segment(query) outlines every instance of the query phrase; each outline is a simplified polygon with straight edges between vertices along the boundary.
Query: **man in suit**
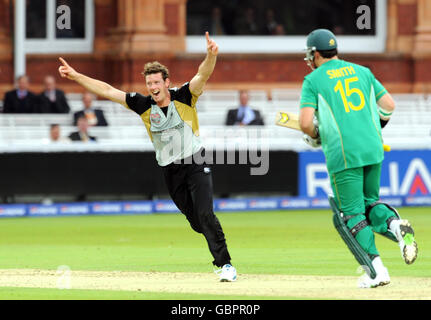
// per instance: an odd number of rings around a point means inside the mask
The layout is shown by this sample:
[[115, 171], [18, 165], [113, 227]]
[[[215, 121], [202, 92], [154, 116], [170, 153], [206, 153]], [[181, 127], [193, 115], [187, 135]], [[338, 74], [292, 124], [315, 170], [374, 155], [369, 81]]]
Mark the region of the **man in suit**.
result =
[[230, 126], [235, 125], [245, 126], [248, 125], [264, 125], [263, 120], [259, 111], [252, 109], [249, 105], [249, 93], [245, 90], [240, 90], [240, 105], [237, 109], [233, 109], [229, 110], [227, 116], [226, 121], [226, 125]]
[[84, 110], [76, 112], [74, 115], [74, 125], [77, 125], [77, 121], [79, 117], [83, 116], [86, 117], [90, 126], [108, 126], [108, 124], [104, 115], [103, 110], [93, 108], [92, 105], [94, 95], [89, 92], [85, 92], [82, 99], [84, 106]]
[[74, 142], [96, 142], [98, 138], [89, 135], [88, 130], [89, 125], [88, 120], [83, 114], [82, 116], [77, 119], [77, 125], [78, 131], [74, 132], [69, 135], [69, 139]]
[[39, 100], [39, 113], [48, 113], [55, 114], [68, 113], [70, 112], [70, 108], [64, 93], [62, 90], [56, 89], [56, 82], [54, 77], [49, 75], [45, 77], [44, 82], [45, 90], [38, 96]]
[[4, 98], [3, 113], [17, 114], [20, 113], [35, 113], [37, 110], [37, 99], [36, 95], [29, 90], [29, 78], [25, 75], [24, 75], [17, 78], [17, 85], [15, 90], [10, 91], [6, 93]]

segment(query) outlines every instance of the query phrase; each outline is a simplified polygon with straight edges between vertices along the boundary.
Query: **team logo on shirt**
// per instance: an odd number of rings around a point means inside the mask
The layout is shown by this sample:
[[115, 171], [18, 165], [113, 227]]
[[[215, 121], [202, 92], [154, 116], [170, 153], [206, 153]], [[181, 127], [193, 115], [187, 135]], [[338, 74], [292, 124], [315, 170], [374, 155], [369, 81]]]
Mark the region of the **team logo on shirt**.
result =
[[160, 124], [161, 120], [161, 118], [160, 114], [155, 113], [157, 114], [152, 114], [150, 115], [151, 121], [152, 122], [156, 124]]

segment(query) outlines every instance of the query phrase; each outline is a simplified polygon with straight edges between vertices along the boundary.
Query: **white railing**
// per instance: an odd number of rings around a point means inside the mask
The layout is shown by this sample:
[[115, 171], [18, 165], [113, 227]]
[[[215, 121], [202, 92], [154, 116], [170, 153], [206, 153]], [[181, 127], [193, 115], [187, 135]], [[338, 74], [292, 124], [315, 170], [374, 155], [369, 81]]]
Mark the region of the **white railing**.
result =
[[[228, 109], [235, 108], [238, 102], [239, 95], [237, 90], [211, 91], [206, 91], [200, 98], [197, 105], [202, 138], [206, 146], [218, 148], [224, 147], [232, 141], [237, 142], [243, 147], [252, 146], [254, 137], [265, 137], [259, 141], [271, 149], [282, 150], [302, 150], [309, 149], [302, 140], [302, 133], [274, 126], [275, 113], [279, 110], [298, 112], [300, 90], [275, 89], [271, 92], [269, 101], [267, 92], [262, 90], [250, 91], [251, 100], [250, 104], [261, 112], [266, 125], [262, 127], [228, 127], [224, 126]], [[49, 126], [54, 123], [60, 124], [62, 136], [67, 136], [76, 129], [73, 125], [73, 113], [83, 108], [82, 101], [70, 100], [72, 112], [68, 114], [0, 114], [0, 152], [13, 152], [33, 150], [56, 150], [61, 149], [72, 150], [81, 144], [58, 145], [49, 143]], [[393, 95], [397, 108], [389, 124], [383, 131], [384, 141], [395, 149], [412, 149], [431, 148], [431, 98], [420, 94], [409, 94], [407, 95]], [[153, 150], [152, 145], [142, 121], [138, 115], [118, 104], [108, 101], [94, 101], [94, 106], [103, 110], [109, 125], [108, 127], [94, 127], [90, 129], [90, 134], [98, 137], [98, 143], [78, 148], [86, 150]]]

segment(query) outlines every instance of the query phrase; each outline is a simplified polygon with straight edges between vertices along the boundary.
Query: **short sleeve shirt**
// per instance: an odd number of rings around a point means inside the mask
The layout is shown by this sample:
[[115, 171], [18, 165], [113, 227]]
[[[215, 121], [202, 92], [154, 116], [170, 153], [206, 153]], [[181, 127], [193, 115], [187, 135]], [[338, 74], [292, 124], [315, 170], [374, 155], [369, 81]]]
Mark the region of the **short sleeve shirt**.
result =
[[355, 168], [378, 163], [383, 161], [383, 143], [377, 106], [377, 102], [387, 91], [368, 68], [341, 60], [329, 60], [304, 78], [302, 90], [300, 108], [313, 107], [316, 111], [316, 116], [319, 122], [319, 130], [329, 172], [334, 173], [351, 168]]
[[147, 129], [147, 131], [155, 149], [157, 162], [161, 166], [166, 166], [174, 162], [191, 156], [202, 148], [202, 145], [199, 133], [199, 126], [196, 105], [198, 96], [190, 92], [189, 83], [185, 83], [182, 87], [178, 88], [169, 89], [171, 100], [166, 113], [160, 108], [150, 96], [145, 96], [138, 93], [127, 93], [126, 98], [127, 106], [141, 117]]

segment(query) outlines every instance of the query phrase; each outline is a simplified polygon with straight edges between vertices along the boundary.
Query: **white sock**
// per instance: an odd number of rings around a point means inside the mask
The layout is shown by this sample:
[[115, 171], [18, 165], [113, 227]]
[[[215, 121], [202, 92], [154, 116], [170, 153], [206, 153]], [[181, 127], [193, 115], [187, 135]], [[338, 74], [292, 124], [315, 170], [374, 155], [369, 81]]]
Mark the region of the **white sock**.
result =
[[384, 268], [385, 268], [381, 259], [380, 256], [377, 256], [377, 257], [373, 259], [372, 264], [374, 268], [378, 275]]
[[389, 230], [396, 235], [396, 230], [398, 230], [401, 222], [401, 220], [397, 219], [393, 220], [392, 220], [389, 226]]

